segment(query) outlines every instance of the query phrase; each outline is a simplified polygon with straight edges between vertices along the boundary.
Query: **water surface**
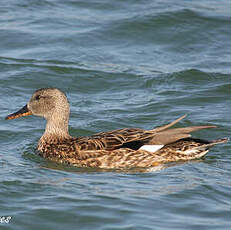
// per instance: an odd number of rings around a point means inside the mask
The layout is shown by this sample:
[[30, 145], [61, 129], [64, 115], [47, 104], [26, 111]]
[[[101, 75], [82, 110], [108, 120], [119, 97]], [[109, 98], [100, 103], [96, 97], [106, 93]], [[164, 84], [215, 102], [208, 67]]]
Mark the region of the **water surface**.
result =
[[217, 129], [200, 131], [195, 134], [196, 137], [212, 139], [230, 136], [231, 61], [231, 16], [231, 5], [229, 0], [215, 1], [208, 0], [198, 1], [129, 1], [102, 0], [94, 1], [48, 0], [34, 1], [24, 0], [18, 1], [12, 0], [4, 3], [0, 10], [0, 70], [1, 98], [0, 103], [2, 114], [0, 130], [0, 141], [1, 145], [0, 158], [1, 175], [0, 182], [0, 216], [12, 216], [9, 224], [0, 224], [0, 229], [14, 230], [31, 229], [138, 229], [230, 229], [231, 204], [230, 197], [230, 172], [231, 166], [230, 143], [214, 147], [206, 157], [201, 160], [175, 164], [170, 167], [152, 172], [124, 172], [113, 170], [106, 171], [68, 167], [49, 162], [35, 155], [36, 144], [44, 129], [45, 121], [37, 117], [31, 117], [8, 121], [3, 120], [6, 115], [15, 111], [26, 104], [34, 90], [43, 87], [57, 87], [66, 92], [71, 105], [70, 132], [73, 136], [89, 135], [102, 131], [128, 127], [150, 128], [167, 123], [184, 114], [189, 114], [178, 126], [195, 125], [218, 125]]

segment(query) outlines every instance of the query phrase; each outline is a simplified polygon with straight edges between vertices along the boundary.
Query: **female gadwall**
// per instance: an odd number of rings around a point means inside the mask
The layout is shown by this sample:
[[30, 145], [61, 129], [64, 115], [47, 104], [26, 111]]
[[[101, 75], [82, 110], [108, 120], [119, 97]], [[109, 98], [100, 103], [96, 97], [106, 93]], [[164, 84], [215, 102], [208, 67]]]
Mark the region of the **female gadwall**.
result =
[[145, 130], [137, 128], [128, 128], [116, 130], [108, 132], [103, 132], [87, 137], [73, 137], [69, 135], [68, 126], [70, 109], [68, 100], [64, 93], [58, 89], [54, 88], [45, 88], [35, 91], [28, 104], [17, 112], [9, 115], [6, 118], [7, 120], [29, 115], [34, 115], [44, 117], [47, 121], [45, 131], [38, 143], [39, 154], [43, 157], [54, 161], [81, 167], [116, 168], [151, 167], [174, 161], [198, 159], [205, 155], [209, 150], [209, 148], [217, 144], [227, 142], [226, 138], [217, 140], [209, 141], [199, 139], [191, 138], [190, 133], [199, 130], [209, 128], [215, 128], [215, 126], [198, 126], [181, 128], [167, 129], [169, 128], [184, 118], [185, 116], [181, 117], [167, 125], [149, 130]]

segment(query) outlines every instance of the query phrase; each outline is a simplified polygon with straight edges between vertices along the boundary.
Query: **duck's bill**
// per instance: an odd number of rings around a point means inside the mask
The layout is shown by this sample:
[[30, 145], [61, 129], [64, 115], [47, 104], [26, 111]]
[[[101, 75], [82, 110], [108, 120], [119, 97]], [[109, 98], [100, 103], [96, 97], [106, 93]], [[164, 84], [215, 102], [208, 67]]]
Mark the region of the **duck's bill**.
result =
[[28, 110], [28, 108], [26, 104], [25, 106], [18, 111], [9, 115], [4, 119], [8, 120], [18, 118], [20, 117], [32, 115], [32, 112]]

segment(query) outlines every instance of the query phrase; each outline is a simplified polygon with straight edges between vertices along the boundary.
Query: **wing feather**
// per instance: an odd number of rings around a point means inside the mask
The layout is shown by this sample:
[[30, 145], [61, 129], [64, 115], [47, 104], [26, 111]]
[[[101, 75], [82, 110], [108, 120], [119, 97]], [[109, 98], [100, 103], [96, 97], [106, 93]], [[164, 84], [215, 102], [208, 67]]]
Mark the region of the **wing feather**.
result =
[[139, 149], [142, 145], [149, 144], [153, 145], [164, 144], [172, 143], [184, 138], [191, 137], [190, 133], [202, 129], [209, 128], [213, 128], [216, 126], [202, 126], [188, 127], [182, 128], [168, 129], [186, 117], [185, 115], [179, 118], [168, 124], [151, 130], [147, 130], [136, 128], [128, 128], [111, 131], [107, 132], [103, 132], [87, 137], [80, 137], [75, 140], [81, 150], [113, 150], [121, 148], [130, 148], [134, 150]]

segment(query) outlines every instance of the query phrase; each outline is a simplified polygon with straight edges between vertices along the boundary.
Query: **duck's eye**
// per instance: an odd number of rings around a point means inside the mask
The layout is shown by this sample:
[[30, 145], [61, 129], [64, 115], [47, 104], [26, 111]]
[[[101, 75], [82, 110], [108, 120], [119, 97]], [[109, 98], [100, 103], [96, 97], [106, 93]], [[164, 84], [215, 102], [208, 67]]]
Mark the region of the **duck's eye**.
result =
[[38, 95], [34, 98], [37, 100], [38, 100], [42, 97], [39, 95]]

